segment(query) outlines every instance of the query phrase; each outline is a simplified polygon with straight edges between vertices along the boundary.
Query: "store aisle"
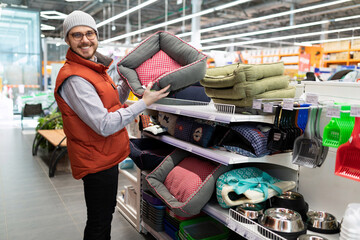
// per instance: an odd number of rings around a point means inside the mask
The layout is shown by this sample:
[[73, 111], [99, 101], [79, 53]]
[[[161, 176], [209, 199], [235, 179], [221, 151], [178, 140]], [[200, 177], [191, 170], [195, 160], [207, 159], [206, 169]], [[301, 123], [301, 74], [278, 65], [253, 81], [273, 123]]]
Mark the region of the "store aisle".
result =
[[[33, 157], [31, 153], [31, 148], [34, 135], [34, 131], [21, 131], [20, 124], [10, 122], [10, 124], [0, 123], [0, 240], [48, 240], [52, 239], [61, 240], [81, 240], [86, 219], [86, 210], [82, 187], [82, 181], [74, 180], [70, 173], [60, 172], [56, 172], [54, 178], [49, 178], [47, 174], [48, 169], [46, 164], [38, 157]], [[114, 219], [112, 225], [112, 239], [152, 239], [152, 236], [145, 236], [140, 234], [124, 219], [120, 213], [116, 210], [114, 215]], [[123, 181], [121, 178], [119, 184]]]

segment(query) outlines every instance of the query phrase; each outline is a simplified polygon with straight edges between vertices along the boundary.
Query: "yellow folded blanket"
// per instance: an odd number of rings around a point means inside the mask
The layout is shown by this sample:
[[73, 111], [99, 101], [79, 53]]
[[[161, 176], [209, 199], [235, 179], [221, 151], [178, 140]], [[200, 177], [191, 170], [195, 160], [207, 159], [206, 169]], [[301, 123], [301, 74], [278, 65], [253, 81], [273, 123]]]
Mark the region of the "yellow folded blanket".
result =
[[248, 97], [241, 99], [234, 100], [230, 99], [216, 98], [212, 98], [212, 99], [214, 103], [227, 104], [235, 105], [237, 107], [251, 107], [253, 102], [253, 99], [272, 98], [293, 98], [295, 95], [295, 87], [289, 87], [285, 89], [274, 90], [259, 94], [252, 97]]
[[281, 75], [283, 76], [278, 76], [266, 78], [256, 81], [252, 82], [248, 82], [236, 83], [233, 87], [229, 88], [213, 88], [205, 87], [205, 93], [211, 98], [234, 99], [242, 99], [247, 97], [251, 97], [262, 93], [274, 90], [287, 88], [289, 83], [290, 77], [285, 75]]

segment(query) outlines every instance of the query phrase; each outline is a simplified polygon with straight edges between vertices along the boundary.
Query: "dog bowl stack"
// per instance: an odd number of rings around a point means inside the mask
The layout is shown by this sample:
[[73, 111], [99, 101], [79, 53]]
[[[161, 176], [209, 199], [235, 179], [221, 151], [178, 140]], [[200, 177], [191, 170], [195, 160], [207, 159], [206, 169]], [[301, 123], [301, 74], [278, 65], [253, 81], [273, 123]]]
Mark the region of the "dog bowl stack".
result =
[[340, 235], [340, 240], [352, 240], [359, 239], [360, 233], [360, 204], [358, 203], [350, 203], [347, 207], [342, 221]]
[[295, 87], [289, 87], [289, 76], [284, 75], [284, 65], [282, 61], [277, 63], [253, 64], [234, 64], [221, 67], [211, 68], [207, 69], [205, 76], [200, 82], [205, 88], [205, 93], [212, 99], [214, 103], [227, 104], [236, 105], [236, 112], [247, 111], [252, 112], [252, 107], [253, 99], [270, 98], [293, 98], [295, 94]]
[[326, 212], [320, 211], [309, 211], [307, 214], [307, 222], [306, 220], [308, 230], [310, 230], [314, 232], [326, 234], [332, 234], [339, 233], [340, 229], [339, 228], [339, 224], [336, 218], [331, 214]]
[[295, 211], [289, 209], [283, 208], [270, 208], [265, 210], [264, 214], [258, 219], [259, 224], [264, 228], [258, 227], [258, 231], [263, 235], [268, 237], [269, 233], [263, 229], [265, 228], [285, 238], [289, 240], [296, 240], [300, 236], [307, 233], [307, 229], [303, 222], [300, 214]]
[[303, 196], [300, 193], [292, 191], [286, 191], [281, 195], [272, 197], [271, 200], [271, 205], [272, 207], [281, 208], [285, 208], [293, 210], [299, 213], [304, 221], [306, 221], [307, 217], [306, 215], [308, 211], [308, 205], [305, 201]]

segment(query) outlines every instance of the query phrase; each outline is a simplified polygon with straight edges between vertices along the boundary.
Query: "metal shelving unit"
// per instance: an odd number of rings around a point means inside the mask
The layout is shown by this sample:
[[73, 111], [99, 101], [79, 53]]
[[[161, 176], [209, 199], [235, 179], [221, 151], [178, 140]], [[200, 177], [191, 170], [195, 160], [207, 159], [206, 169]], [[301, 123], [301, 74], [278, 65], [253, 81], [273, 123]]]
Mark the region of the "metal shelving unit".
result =
[[165, 100], [158, 102], [149, 106], [148, 109], [170, 113], [201, 119], [224, 123], [239, 122], [251, 122], [274, 123], [274, 115], [255, 115], [239, 114], [235, 113], [235, 105], [220, 104], [192, 101], [177, 99], [166, 98]]
[[208, 148], [204, 148], [197, 145], [180, 140], [168, 135], [155, 136], [149, 133], [144, 132], [144, 136], [157, 139], [164, 142], [179, 148], [214, 161], [220, 163], [224, 165], [228, 165], [242, 163], [269, 163], [286, 167], [294, 170], [298, 170], [298, 165], [292, 164], [291, 160], [292, 158], [292, 153], [283, 153], [272, 155], [268, 155], [263, 157], [257, 158], [253, 158], [244, 156], [234, 153], [226, 151], [216, 149]]
[[[222, 208], [216, 201], [210, 201], [202, 210], [207, 214], [222, 223], [230, 229], [247, 239], [254, 240], [266, 240], [270, 239], [275, 240], [287, 240], [273, 232], [266, 229], [257, 223], [245, 217], [232, 209], [226, 209]], [[306, 234], [312, 234], [316, 235], [321, 236], [329, 240], [335, 240], [339, 239], [339, 234], [321, 234], [313, 232], [308, 230]], [[261, 230], [262, 234], [258, 231]]]
[[[239, 122], [252, 122], [273, 123], [273, 116], [252, 115], [236, 114], [234, 106], [228, 105], [198, 102], [179, 100], [170, 100], [166, 99], [166, 104], [156, 103], [147, 108], [151, 110], [160, 111], [201, 119], [224, 123]], [[147, 137], [154, 138], [179, 148], [222, 164], [227, 165], [243, 163], [265, 163], [277, 165], [293, 170], [293, 172], [298, 172], [299, 166], [291, 163], [292, 153], [283, 153], [270, 156], [266, 156], [259, 158], [250, 158], [234, 153], [217, 149], [209, 148], [204, 148], [200, 146], [177, 139], [169, 135], [165, 135], [155, 136], [149, 133], [144, 132], [143, 135]], [[203, 212], [216, 219], [223, 224], [244, 237], [251, 237], [248, 239], [267, 239], [259, 233], [250, 228], [248, 228], [239, 222], [231, 218], [229, 214], [229, 210], [221, 208], [219, 204], [215, 201], [211, 201], [203, 208]], [[275, 240], [284, 240], [284, 239], [265, 229], [264, 231], [269, 232], [268, 236], [276, 236]]]

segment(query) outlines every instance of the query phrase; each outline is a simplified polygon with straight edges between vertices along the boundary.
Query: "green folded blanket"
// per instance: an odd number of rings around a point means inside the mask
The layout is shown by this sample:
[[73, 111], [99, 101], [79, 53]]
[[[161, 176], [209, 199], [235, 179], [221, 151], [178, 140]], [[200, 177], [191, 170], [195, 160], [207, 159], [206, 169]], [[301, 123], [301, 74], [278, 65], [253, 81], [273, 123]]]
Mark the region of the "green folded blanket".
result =
[[245, 73], [246, 77], [246, 81], [256, 81], [260, 79], [266, 78], [274, 76], [283, 75], [284, 73], [284, 66], [283, 62], [279, 62], [275, 63], [255, 64], [242, 64], [241, 66], [243, 69]]
[[204, 79], [200, 80], [200, 84], [205, 87], [216, 88], [223, 88], [232, 87], [237, 83], [244, 82], [245, 80], [245, 74], [243, 70], [240, 66], [240, 64], [231, 64], [233, 65], [228, 65], [220, 67], [212, 68], [207, 69], [206, 72]]
[[295, 87], [289, 87], [285, 89], [280, 89], [271, 91], [256, 95], [252, 97], [248, 97], [241, 99], [236, 100], [217, 98], [212, 98], [212, 99], [214, 103], [229, 104], [234, 105], [238, 107], [251, 107], [253, 102], [253, 99], [274, 98], [294, 98], [295, 94]]
[[266, 78], [253, 82], [248, 82], [236, 83], [233, 87], [229, 88], [213, 88], [205, 87], [205, 92], [210, 98], [233, 99], [242, 99], [247, 97], [251, 97], [262, 93], [274, 90], [287, 88], [289, 83], [290, 77], [285, 75], [281, 75], [283, 76], [278, 76]]

